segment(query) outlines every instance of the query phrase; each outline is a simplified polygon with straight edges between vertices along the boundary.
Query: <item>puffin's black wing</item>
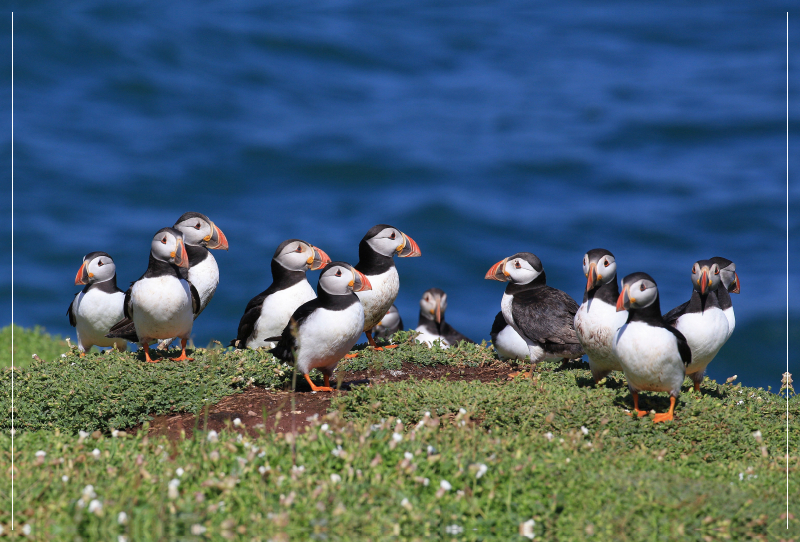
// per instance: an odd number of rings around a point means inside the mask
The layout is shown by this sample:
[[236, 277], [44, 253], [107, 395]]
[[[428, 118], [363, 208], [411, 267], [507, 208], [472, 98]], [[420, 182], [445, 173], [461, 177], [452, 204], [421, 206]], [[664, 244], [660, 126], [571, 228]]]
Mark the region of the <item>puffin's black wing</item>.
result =
[[474, 344], [475, 342], [456, 330], [449, 324], [447, 322], [443, 322], [441, 328], [441, 334], [448, 343], [454, 345], [460, 342], [466, 342]]
[[134, 283], [131, 283], [131, 285], [125, 293], [124, 301], [123, 306], [123, 313], [126, 319], [132, 320], [131, 299], [131, 295], [132, 287]]
[[111, 338], [123, 338], [130, 342], [139, 342], [139, 338], [133, 322], [130, 318], [124, 318], [111, 327], [106, 337]]
[[[294, 351], [296, 347], [296, 341], [293, 332], [293, 328], [299, 328], [302, 324], [320, 305], [320, 299], [316, 298], [305, 303], [295, 310], [289, 322], [283, 331], [277, 345], [269, 351], [279, 359], [286, 362], [294, 362]], [[275, 338], [268, 338], [264, 341], [270, 341]]]
[[692, 356], [691, 349], [683, 334], [678, 330], [670, 325], [665, 327], [675, 335], [678, 348], [681, 358], [685, 366], [688, 366], [691, 362]]
[[490, 332], [490, 336], [493, 342], [495, 341], [498, 334], [508, 325], [503, 315], [502, 311], [499, 311], [495, 318]]
[[[73, 312], [73, 307], [75, 300], [75, 296], [68, 307], [68, 308], [66, 313], [69, 319], [69, 322], [72, 327], [76, 327], [76, 320], [75, 316]], [[77, 293], [74, 295], [76, 296], [79, 294]]]
[[244, 348], [247, 340], [253, 332], [257, 321], [260, 316], [263, 303], [270, 293], [270, 287], [251, 299], [246, 306], [244, 313], [240, 320], [237, 330], [237, 337], [230, 342], [230, 346], [238, 348]]
[[563, 291], [547, 286], [543, 286], [514, 294], [512, 306], [512, 316], [516, 325], [527, 338], [542, 344], [551, 343], [562, 344], [580, 344], [574, 329], [574, 318], [579, 307], [575, 300]]
[[691, 300], [690, 300], [671, 310], [664, 315], [663, 318], [666, 324], [670, 326], [674, 326], [679, 317], [683, 315], [686, 311]]
[[192, 299], [192, 311], [195, 318], [202, 310], [202, 302], [199, 293], [194, 286], [187, 278], [186, 281], [189, 285]]

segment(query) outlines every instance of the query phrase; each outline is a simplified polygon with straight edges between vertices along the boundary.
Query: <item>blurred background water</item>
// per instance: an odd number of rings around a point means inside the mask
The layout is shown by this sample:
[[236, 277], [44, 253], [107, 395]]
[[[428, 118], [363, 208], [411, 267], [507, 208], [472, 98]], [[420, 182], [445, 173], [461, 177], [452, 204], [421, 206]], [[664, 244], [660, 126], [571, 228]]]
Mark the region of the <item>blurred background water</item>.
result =
[[[17, 1], [14, 20], [14, 320], [22, 326], [44, 325], [49, 332], [75, 337], [64, 313], [77, 289], [72, 282], [84, 254], [101, 249], [114, 256], [122, 289], [145, 272], [151, 236], [189, 210], [207, 214], [228, 236], [230, 252], [215, 252], [221, 273], [221, 286], [192, 331], [196, 345], [232, 339], [246, 302], [270, 284], [269, 261], [277, 244], [295, 236], [323, 248], [331, 257], [356, 263], [358, 241], [373, 224], [390, 223], [416, 239], [424, 257], [397, 261], [402, 286], [397, 304], [407, 327], [416, 325], [419, 296], [434, 285], [448, 291], [447, 321], [475, 340], [487, 339], [504, 285], [482, 279], [491, 264], [518, 251], [533, 251], [543, 260], [549, 283], [581, 300], [585, 283], [580, 260], [588, 248], [605, 247], [616, 254], [620, 276], [646, 270], [658, 281], [663, 312], [689, 299], [691, 264], [718, 254], [736, 262], [743, 292], [734, 298], [737, 330], [707, 371], [716, 380], [736, 374], [744, 384], [777, 388], [786, 362], [786, 10], [777, 2], [723, 5], [568, 2], [533, 11], [520, 2], [446, 4], [410, 1], [377, 8], [370, 2], [330, 2], [323, 12], [306, 3], [270, 3], [242, 0], [226, 6], [180, 1], [146, 7], [140, 2], [75, 1], [68, 4]], [[8, 13], [2, 26], [2, 173], [11, 179], [11, 21]], [[3, 194], [1, 308], [5, 324], [11, 323], [11, 197], [9, 181]], [[791, 253], [797, 255], [799, 183], [791, 182], [789, 190]], [[790, 147], [798, 149], [797, 65], [791, 73]], [[800, 304], [791, 296], [790, 335], [796, 345]], [[789, 269], [790, 292], [796, 295], [800, 272]], [[790, 40], [797, 51], [800, 22], [794, 22]]]

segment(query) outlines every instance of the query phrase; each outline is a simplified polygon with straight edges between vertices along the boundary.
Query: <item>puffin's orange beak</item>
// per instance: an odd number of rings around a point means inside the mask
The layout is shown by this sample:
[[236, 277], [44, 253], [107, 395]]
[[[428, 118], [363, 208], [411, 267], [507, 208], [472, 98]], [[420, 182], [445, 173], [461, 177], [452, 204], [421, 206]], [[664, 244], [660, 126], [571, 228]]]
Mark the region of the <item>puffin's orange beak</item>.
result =
[[228, 250], [228, 242], [225, 236], [221, 230], [213, 223], [211, 223], [212, 228], [212, 232], [211, 236], [204, 239], [207, 243], [207, 248], [212, 249], [219, 249]]
[[627, 284], [623, 289], [618, 298], [616, 305], [616, 311], [618, 312], [629, 309], [630, 304], [629, 287]]
[[587, 283], [586, 290], [587, 292], [591, 290], [595, 287], [597, 280], [597, 274], [596, 263], [592, 262], [589, 266], [589, 270], [587, 274]]
[[730, 293], [734, 293], [739, 294], [740, 292], [740, 283], [739, 278], [737, 273], [734, 273], [735, 277], [735, 278], [732, 284], [732, 288], [728, 290]]
[[397, 250], [399, 257], [416, 257], [421, 256], [421, 251], [419, 247], [415, 241], [411, 238], [405, 234], [401, 232], [404, 242]]
[[502, 282], [507, 282], [509, 275], [505, 270], [505, 265], [508, 259], [507, 257], [493, 265], [485, 275], [485, 279], [490, 280], [494, 280]]
[[436, 303], [435, 314], [435, 320], [437, 324], [441, 324], [441, 300], [437, 299]]
[[88, 284], [90, 276], [86, 268], [86, 262], [84, 261], [78, 271], [75, 278], [75, 285], [83, 285]]
[[365, 275], [359, 271], [353, 268], [354, 275], [354, 280], [350, 284], [353, 288], [354, 292], [370, 290], [372, 289], [371, 283]]
[[178, 238], [175, 252], [171, 254], [175, 265], [182, 268], [189, 268], [189, 262], [183, 239]]
[[700, 280], [699, 278], [700, 294], [705, 295], [708, 289], [709, 280], [708, 275], [708, 269], [703, 268]]
[[317, 247], [311, 246], [313, 254], [309, 258], [307, 263], [310, 265], [309, 270], [317, 270], [322, 269], [328, 265], [331, 261], [330, 257], [323, 251]]

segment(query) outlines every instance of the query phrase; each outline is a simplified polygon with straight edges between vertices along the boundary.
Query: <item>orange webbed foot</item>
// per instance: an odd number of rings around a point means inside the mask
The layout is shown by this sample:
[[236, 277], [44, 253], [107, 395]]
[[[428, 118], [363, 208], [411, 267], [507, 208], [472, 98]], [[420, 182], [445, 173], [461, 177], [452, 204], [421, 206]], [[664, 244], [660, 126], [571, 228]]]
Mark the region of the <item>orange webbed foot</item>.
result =
[[635, 409], [631, 412], [626, 412], [626, 415], [631, 416], [633, 416], [635, 412], [637, 416], [638, 417], [640, 418], [645, 416], [649, 413], [646, 411]]
[[194, 358], [189, 357], [184, 353], [182, 353], [180, 357], [174, 358], [169, 358], [173, 361], [194, 361]]
[[343, 357], [346, 359], [350, 359], [358, 357], [358, 353], [350, 353], [352, 354], [347, 354]]
[[382, 348], [386, 349], [391, 349], [396, 348], [400, 345], [387, 345]]
[[668, 413], [663, 413], [657, 414], [654, 416], [653, 423], [658, 423], [666, 421], [670, 421], [674, 419], [674, 416], [672, 412], [666, 412]]

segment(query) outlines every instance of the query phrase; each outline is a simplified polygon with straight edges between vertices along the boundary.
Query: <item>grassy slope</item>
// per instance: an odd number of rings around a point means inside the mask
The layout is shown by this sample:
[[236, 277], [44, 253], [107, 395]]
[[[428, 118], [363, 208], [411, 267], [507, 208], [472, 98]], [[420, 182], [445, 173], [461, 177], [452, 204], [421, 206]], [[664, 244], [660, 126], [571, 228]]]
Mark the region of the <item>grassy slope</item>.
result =
[[[44, 329], [37, 326], [33, 329], [25, 329], [14, 325], [14, 362], [17, 367], [26, 367], [31, 364], [33, 354], [44, 360], [53, 360], [68, 349], [66, 341], [57, 336], [52, 336], [46, 333]], [[11, 367], [11, 337], [12, 325], [0, 329], [0, 368]]]
[[[280, 386], [287, 377], [261, 355], [202, 351], [194, 364], [161, 363], [149, 367], [128, 354], [73, 356], [36, 364], [18, 374], [22, 422], [39, 428], [45, 418], [65, 431], [26, 431], [16, 437], [18, 477], [15, 523], [30, 523], [36, 535], [53, 539], [109, 539], [123, 533], [136, 540], [205, 532], [206, 537], [249, 540], [252, 536], [300, 539], [312, 537], [385, 539], [397, 534], [404, 538], [514, 539], [522, 522], [534, 519], [537, 538], [582, 539], [592, 533], [603, 539], [666, 539], [787, 538], [800, 535], [796, 519], [785, 532], [785, 400], [763, 390], [705, 382], [702, 395], [682, 394], [675, 422], [654, 425], [649, 417], [634, 421], [622, 412], [631, 402], [621, 378], [612, 378], [599, 390], [590, 385], [589, 370], [577, 365], [562, 371], [548, 364], [535, 380], [503, 383], [404, 382], [359, 388], [337, 400], [325, 431], [321, 426], [294, 440], [279, 434], [244, 440], [224, 433], [216, 443], [203, 438], [173, 444], [163, 439], [111, 438], [107, 432], [113, 420], [133, 420], [130, 409], [144, 412], [154, 406], [193, 409], [207, 399], [234, 392], [251, 378]], [[477, 347], [444, 352], [407, 345], [386, 353], [367, 352], [347, 365], [351, 368], [395, 366], [403, 359], [423, 363], [475, 364], [492, 360], [490, 353]], [[81, 493], [89, 483], [104, 508], [90, 513]], [[662, 394], [645, 394], [644, 404], [662, 411], [668, 402]], [[83, 440], [73, 432], [92, 423], [105, 432]], [[8, 502], [0, 502], [0, 522], [7, 530], [10, 518]], [[103, 401], [104, 414], [91, 417], [92, 401]], [[789, 399], [791, 419], [800, 412], [800, 399]], [[3, 435], [0, 444], [7, 462], [11, 440]], [[797, 451], [800, 435], [793, 429], [789, 448]], [[126, 525], [117, 523], [121, 510], [129, 516]], [[795, 473], [799, 458], [791, 456], [790, 469]], [[800, 493], [791, 485], [791, 499], [796, 503]], [[180, 480], [171, 498], [168, 483]], [[76, 390], [68, 398], [58, 397], [67, 388]], [[48, 409], [47, 401], [66, 401]], [[453, 487], [440, 491], [442, 479]], [[117, 397], [127, 387], [135, 392]]]

